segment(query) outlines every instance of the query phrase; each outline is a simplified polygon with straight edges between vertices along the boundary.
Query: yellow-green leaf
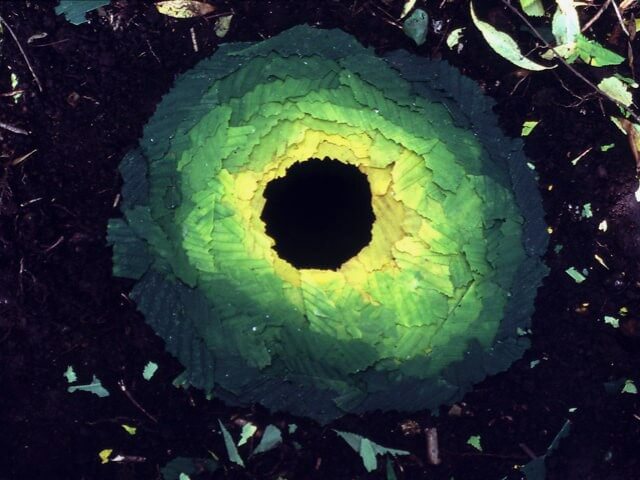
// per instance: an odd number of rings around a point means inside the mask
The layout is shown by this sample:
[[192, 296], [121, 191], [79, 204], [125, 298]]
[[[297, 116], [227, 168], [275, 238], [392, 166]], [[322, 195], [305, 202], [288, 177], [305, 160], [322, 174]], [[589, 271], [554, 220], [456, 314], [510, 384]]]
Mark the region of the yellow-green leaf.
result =
[[105, 464], [109, 462], [109, 459], [113, 451], [113, 449], [102, 449], [98, 454], [102, 464]]
[[460, 44], [461, 39], [462, 39], [464, 27], [460, 28], [458, 28], [453, 30], [448, 36], [446, 41], [447, 45], [450, 49], [452, 49]]
[[567, 44], [571, 44], [575, 42], [580, 34], [580, 24], [578, 16], [573, 0], [556, 0], [557, 8], [552, 20], [552, 32], [556, 40], [559, 45]]
[[604, 78], [598, 85], [598, 88], [612, 98], [616, 100], [628, 108], [633, 102], [633, 97], [629, 89], [628, 85], [619, 79], [613, 76]]
[[215, 33], [218, 38], [222, 38], [226, 36], [230, 28], [231, 21], [234, 15], [225, 15], [216, 19], [216, 21], [214, 25], [214, 29]]
[[533, 121], [526, 121], [524, 122], [522, 127], [521, 136], [525, 137], [529, 135], [538, 124], [540, 122], [536, 120], [531, 120]]
[[509, 35], [494, 28], [492, 25], [477, 18], [472, 2], [470, 4], [470, 9], [473, 22], [479, 30], [489, 45], [495, 52], [515, 65], [528, 70], [537, 71], [553, 68], [542, 65], [532, 61], [527, 58], [522, 54], [518, 45]]
[[165, 0], [156, 3], [155, 6], [158, 12], [164, 15], [180, 19], [197, 17], [209, 14], [215, 10], [215, 6], [203, 2], [192, 0]]
[[520, 4], [522, 9], [526, 14], [530, 16], [539, 17], [544, 15], [544, 7], [541, 0], [520, 0]]

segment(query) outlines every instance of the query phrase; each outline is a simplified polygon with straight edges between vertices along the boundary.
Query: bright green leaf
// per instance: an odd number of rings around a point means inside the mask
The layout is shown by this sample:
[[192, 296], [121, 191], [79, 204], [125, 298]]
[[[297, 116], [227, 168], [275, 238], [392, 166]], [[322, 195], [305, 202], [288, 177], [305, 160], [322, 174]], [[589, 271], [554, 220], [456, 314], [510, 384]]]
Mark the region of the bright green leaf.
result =
[[270, 424], [266, 427], [264, 431], [261, 439], [258, 445], [252, 454], [264, 453], [278, 446], [282, 441], [282, 437], [280, 429], [275, 426]]
[[289, 424], [288, 427], [288, 432], [289, 434], [293, 434], [297, 431], [298, 427], [296, 424]]
[[219, 423], [223, 437], [229, 460], [234, 463], [240, 466], [244, 467], [245, 465], [229, 432], [219, 419]]
[[480, 451], [482, 451], [483, 450], [481, 444], [481, 436], [479, 435], [473, 435], [468, 438], [468, 439], [466, 443], [471, 446]]
[[101, 398], [109, 396], [109, 392], [103, 387], [99, 379], [94, 375], [90, 384], [82, 385], [70, 386], [66, 389], [70, 393], [77, 391], [86, 391], [94, 394]]
[[460, 28], [458, 28], [453, 30], [448, 36], [446, 40], [447, 46], [451, 49], [459, 45], [463, 36], [463, 33], [464, 27]]
[[255, 425], [250, 422], [248, 422], [242, 426], [241, 437], [237, 444], [239, 446], [246, 444], [249, 439], [256, 433], [258, 429]]
[[602, 152], [606, 152], [614, 147], [615, 147], [615, 143], [609, 143], [611, 144], [602, 145], [600, 148], [600, 149]]
[[182, 471], [179, 475], [179, 480], [191, 480], [190, 476], [187, 474], [183, 472]]
[[545, 12], [544, 7], [541, 0], [520, 0], [520, 4], [522, 9], [527, 15], [537, 17], [543, 16]]
[[125, 424], [121, 424], [122, 428], [129, 434], [133, 436], [134, 435], [137, 433], [137, 427], [132, 426]]
[[515, 65], [533, 71], [538, 71], [553, 68], [541, 65], [530, 60], [522, 54], [518, 45], [510, 36], [496, 29], [490, 24], [478, 19], [474, 10], [473, 4], [471, 1], [470, 6], [472, 20], [481, 33], [489, 45], [495, 52]]
[[144, 368], [143, 373], [143, 378], [148, 381], [152, 378], [158, 369], [158, 365], [156, 363], [149, 361]]
[[419, 46], [425, 44], [428, 26], [428, 15], [423, 9], [416, 9], [403, 23], [403, 29], [406, 35], [408, 36]]
[[538, 125], [539, 121], [535, 120], [531, 121], [526, 121], [524, 122], [522, 127], [521, 136], [525, 137], [529, 135], [537, 125]]
[[611, 316], [604, 316], [604, 322], [609, 325], [610, 325], [614, 328], [619, 328], [619, 319], [615, 317]]
[[633, 103], [633, 97], [628, 85], [614, 76], [604, 78], [598, 85], [598, 88], [605, 93], [625, 106], [628, 107]]
[[623, 57], [612, 51], [607, 49], [594, 40], [590, 40], [582, 35], [578, 35], [576, 42], [576, 51], [579, 56], [586, 64], [597, 67], [600, 67], [612, 65], [617, 65], [621, 63], [625, 60]]
[[68, 383], [73, 383], [77, 381], [77, 376], [72, 366], [70, 365], [69, 365], [63, 375], [66, 378]]
[[579, 284], [585, 281], [586, 279], [587, 278], [574, 267], [571, 267], [564, 271], [575, 281], [575, 282]]

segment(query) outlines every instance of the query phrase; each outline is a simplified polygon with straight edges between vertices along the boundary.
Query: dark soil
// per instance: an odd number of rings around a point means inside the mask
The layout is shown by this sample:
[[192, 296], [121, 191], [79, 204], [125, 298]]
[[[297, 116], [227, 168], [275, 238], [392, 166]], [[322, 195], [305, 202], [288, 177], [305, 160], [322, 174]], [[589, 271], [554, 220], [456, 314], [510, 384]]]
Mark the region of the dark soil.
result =
[[[387, 478], [384, 469], [367, 475], [357, 454], [331, 432], [333, 428], [359, 433], [385, 446], [409, 450], [412, 454], [392, 461], [398, 479], [486, 480], [521, 477], [514, 468], [543, 453], [567, 419], [572, 430], [547, 461], [547, 479], [611, 480], [640, 478], [640, 395], [622, 394], [619, 383], [610, 394], [604, 384], [633, 378], [640, 387], [640, 276], [640, 208], [635, 199], [635, 163], [626, 139], [607, 118], [617, 110], [594, 96], [590, 89], [563, 68], [528, 74], [496, 56], [470, 22], [467, 1], [423, 2], [432, 19], [443, 22], [438, 32], [431, 29], [426, 44], [418, 49], [389, 19], [398, 18], [403, 2], [378, 0], [214, 1], [217, 13], [236, 12], [226, 41], [260, 40], [300, 23], [341, 28], [382, 52], [404, 47], [420, 55], [445, 58], [479, 82], [499, 102], [496, 110], [507, 134], [518, 137], [523, 120], [536, 119], [541, 122], [525, 141], [525, 150], [537, 170], [552, 239], [547, 261], [552, 271], [540, 290], [532, 330], [532, 349], [506, 372], [478, 384], [451, 412], [383, 413], [346, 417], [325, 428], [308, 420], [270, 413], [261, 408], [241, 409], [206, 400], [201, 392], [175, 388], [171, 382], [182, 370], [126, 296], [133, 284], [111, 275], [111, 252], [105, 241], [107, 220], [120, 214], [115, 206], [121, 182], [117, 167], [124, 153], [135, 146], [143, 127], [175, 77], [214, 51], [219, 41], [213, 32], [214, 17], [176, 20], [160, 15], [150, 3], [137, 0], [114, 0], [110, 6], [88, 15], [91, 22], [75, 27], [53, 13], [54, 1], [2, 1], [0, 14], [16, 34], [42, 86], [41, 92], [7, 28], [1, 36], [0, 122], [29, 131], [28, 136], [0, 128], [2, 170], [0, 200], [0, 479], [159, 479], [159, 468], [175, 456], [219, 457], [223, 466], [212, 478], [320, 479]], [[250, 420], [260, 427], [296, 423], [299, 429], [273, 451], [248, 459], [246, 470], [229, 462], [217, 422], [220, 418], [237, 438], [240, 421]], [[497, 1], [483, 2], [479, 15], [516, 36], [525, 47], [534, 45], [516, 18]], [[614, 50], [626, 54], [627, 46], [612, 9], [608, 9], [591, 32]], [[66, 366], [73, 365], [82, 383], [97, 375], [112, 395], [103, 399], [86, 392], [67, 393]], [[424, 431], [428, 427], [437, 428], [442, 464], [428, 464]], [[465, 46], [459, 54], [444, 44], [448, 31], [465, 25]], [[588, 280], [578, 285], [564, 271], [571, 266], [588, 269]], [[110, 447], [126, 461], [101, 464], [97, 453]], [[161, 367], [151, 381], [142, 379], [141, 370], [150, 359]], [[613, 70], [577, 67], [596, 82]], [[471, 435], [481, 436], [482, 452], [466, 443]], [[602, 322], [606, 314], [621, 319], [617, 329]], [[594, 217], [581, 217], [582, 204], [590, 202]], [[137, 426], [137, 434], [129, 435], [120, 424]], [[19, 85], [11, 87], [8, 72], [16, 73]], [[634, 73], [624, 64], [619, 70], [630, 77]], [[609, 224], [606, 232], [597, 229], [603, 219]], [[591, 147], [575, 166], [570, 162]], [[252, 445], [240, 449], [246, 459]], [[600, 145], [616, 144], [604, 153]], [[193, 49], [192, 32], [199, 50]]]

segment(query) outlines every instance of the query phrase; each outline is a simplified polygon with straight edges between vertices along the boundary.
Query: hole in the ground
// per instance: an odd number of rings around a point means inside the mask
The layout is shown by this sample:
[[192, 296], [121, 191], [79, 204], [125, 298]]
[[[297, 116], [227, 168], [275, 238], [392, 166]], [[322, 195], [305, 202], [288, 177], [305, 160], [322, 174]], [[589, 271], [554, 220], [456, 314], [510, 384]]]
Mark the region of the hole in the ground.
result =
[[355, 255], [371, 241], [371, 231], [375, 217], [372, 207], [370, 186], [367, 177], [354, 166], [327, 158], [322, 160], [315, 158], [296, 163], [288, 168], [285, 176], [272, 180], [265, 188], [264, 195], [266, 202], [261, 217], [266, 226], [266, 232], [275, 242], [275, 250], [281, 258], [299, 269], [309, 268], [335, 270]]

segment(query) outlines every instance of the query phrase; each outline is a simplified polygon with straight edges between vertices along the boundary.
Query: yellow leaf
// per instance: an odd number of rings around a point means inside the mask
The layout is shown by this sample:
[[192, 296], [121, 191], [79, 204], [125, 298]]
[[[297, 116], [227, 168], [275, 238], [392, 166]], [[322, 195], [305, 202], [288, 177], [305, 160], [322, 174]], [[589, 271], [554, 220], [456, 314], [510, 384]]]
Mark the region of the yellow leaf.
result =
[[131, 435], [135, 435], [137, 431], [137, 427], [132, 426], [125, 424], [120, 425], [122, 426], [125, 431]]
[[211, 13], [215, 10], [214, 6], [203, 2], [192, 0], [166, 0], [155, 3], [155, 6], [158, 12], [164, 15], [176, 18], [190, 18], [207, 15]]
[[113, 449], [103, 449], [98, 454], [102, 464], [105, 464], [109, 462], [109, 458], [111, 455], [113, 451]]

